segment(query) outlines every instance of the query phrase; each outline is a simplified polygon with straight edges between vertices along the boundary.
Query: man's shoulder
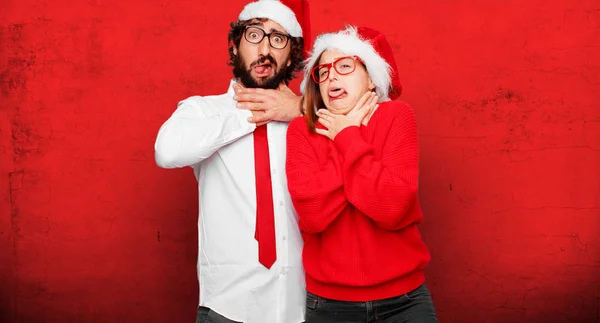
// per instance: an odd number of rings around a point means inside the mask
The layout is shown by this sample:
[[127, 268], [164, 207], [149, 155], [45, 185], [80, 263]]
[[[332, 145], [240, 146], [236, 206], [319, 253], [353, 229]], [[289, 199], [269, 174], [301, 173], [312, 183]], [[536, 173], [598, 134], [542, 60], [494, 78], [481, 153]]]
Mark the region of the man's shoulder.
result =
[[227, 92], [222, 94], [212, 95], [198, 95], [190, 96], [180, 101], [179, 101], [178, 105], [188, 104], [191, 105], [215, 104], [216, 104], [224, 102], [227, 96]]

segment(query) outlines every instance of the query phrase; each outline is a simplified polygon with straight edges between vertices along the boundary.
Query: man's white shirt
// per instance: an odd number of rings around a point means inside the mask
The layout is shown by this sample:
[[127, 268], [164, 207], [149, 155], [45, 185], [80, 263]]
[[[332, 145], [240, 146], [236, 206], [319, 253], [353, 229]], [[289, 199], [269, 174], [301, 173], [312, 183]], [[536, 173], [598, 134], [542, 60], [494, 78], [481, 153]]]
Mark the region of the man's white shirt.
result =
[[267, 126], [274, 206], [277, 259], [270, 270], [258, 262], [258, 244], [254, 237], [256, 221], [256, 200], [253, 133], [256, 126], [246, 120], [253, 114], [249, 111], [236, 108], [232, 79], [226, 94], [213, 96], [194, 96], [181, 101], [173, 114], [160, 128], [155, 145], [155, 156], [157, 164], [164, 168], [192, 167], [198, 182], [199, 194], [199, 217], [198, 221], [199, 239], [198, 257], [199, 303], [232, 320], [247, 323], [298, 323], [304, 321], [305, 305], [305, 284], [301, 256], [303, 242], [297, 223], [297, 217], [288, 192], [285, 168], [287, 122], [269, 122]]

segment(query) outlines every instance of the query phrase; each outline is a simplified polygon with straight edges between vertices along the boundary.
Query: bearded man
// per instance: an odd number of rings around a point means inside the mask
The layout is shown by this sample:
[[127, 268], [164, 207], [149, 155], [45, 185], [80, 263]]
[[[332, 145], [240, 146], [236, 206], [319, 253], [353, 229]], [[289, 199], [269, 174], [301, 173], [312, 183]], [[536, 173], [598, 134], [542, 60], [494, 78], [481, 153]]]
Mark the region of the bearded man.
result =
[[304, 321], [305, 301], [305, 286], [301, 255], [303, 242], [297, 224], [297, 216], [288, 193], [285, 168], [286, 136], [288, 122], [301, 115], [300, 100], [286, 85], [302, 67], [305, 55], [303, 32], [306, 36], [308, 25], [308, 5], [306, 1], [261, 0], [246, 5], [236, 21], [232, 23], [228, 38], [233, 77], [225, 94], [202, 96], [193, 96], [179, 102], [176, 110], [160, 128], [155, 143], [155, 159], [158, 166], [164, 168], [192, 167], [197, 180], [199, 192], [199, 243], [197, 268], [199, 283], [199, 301], [196, 322], [297, 323]]

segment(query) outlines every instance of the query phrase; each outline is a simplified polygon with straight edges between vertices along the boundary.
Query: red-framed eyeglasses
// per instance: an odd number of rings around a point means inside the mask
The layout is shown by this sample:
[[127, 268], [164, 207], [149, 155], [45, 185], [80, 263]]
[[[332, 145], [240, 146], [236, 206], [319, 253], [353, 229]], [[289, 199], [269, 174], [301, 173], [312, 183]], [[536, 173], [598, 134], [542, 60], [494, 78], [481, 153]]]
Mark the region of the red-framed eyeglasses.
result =
[[319, 84], [323, 82], [328, 78], [330, 69], [332, 66], [339, 75], [345, 75], [350, 74], [355, 71], [356, 67], [356, 62], [358, 59], [362, 64], [362, 60], [358, 56], [354, 55], [355, 56], [347, 56], [341, 57], [337, 59], [330, 63], [322, 64], [315, 66], [312, 70], [311, 74], [312, 78], [315, 83]]

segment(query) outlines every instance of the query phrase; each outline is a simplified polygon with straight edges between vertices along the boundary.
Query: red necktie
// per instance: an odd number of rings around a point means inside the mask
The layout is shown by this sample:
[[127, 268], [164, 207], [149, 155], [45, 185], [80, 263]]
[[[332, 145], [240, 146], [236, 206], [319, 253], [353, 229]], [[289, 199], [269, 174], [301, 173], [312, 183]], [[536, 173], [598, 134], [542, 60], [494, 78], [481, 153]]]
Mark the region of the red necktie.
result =
[[256, 219], [255, 238], [258, 242], [258, 252], [259, 260], [266, 268], [270, 268], [276, 259], [276, 249], [274, 219], [274, 209], [273, 202], [269, 152], [267, 134], [267, 124], [256, 128], [253, 134], [254, 138], [255, 176], [257, 210]]

